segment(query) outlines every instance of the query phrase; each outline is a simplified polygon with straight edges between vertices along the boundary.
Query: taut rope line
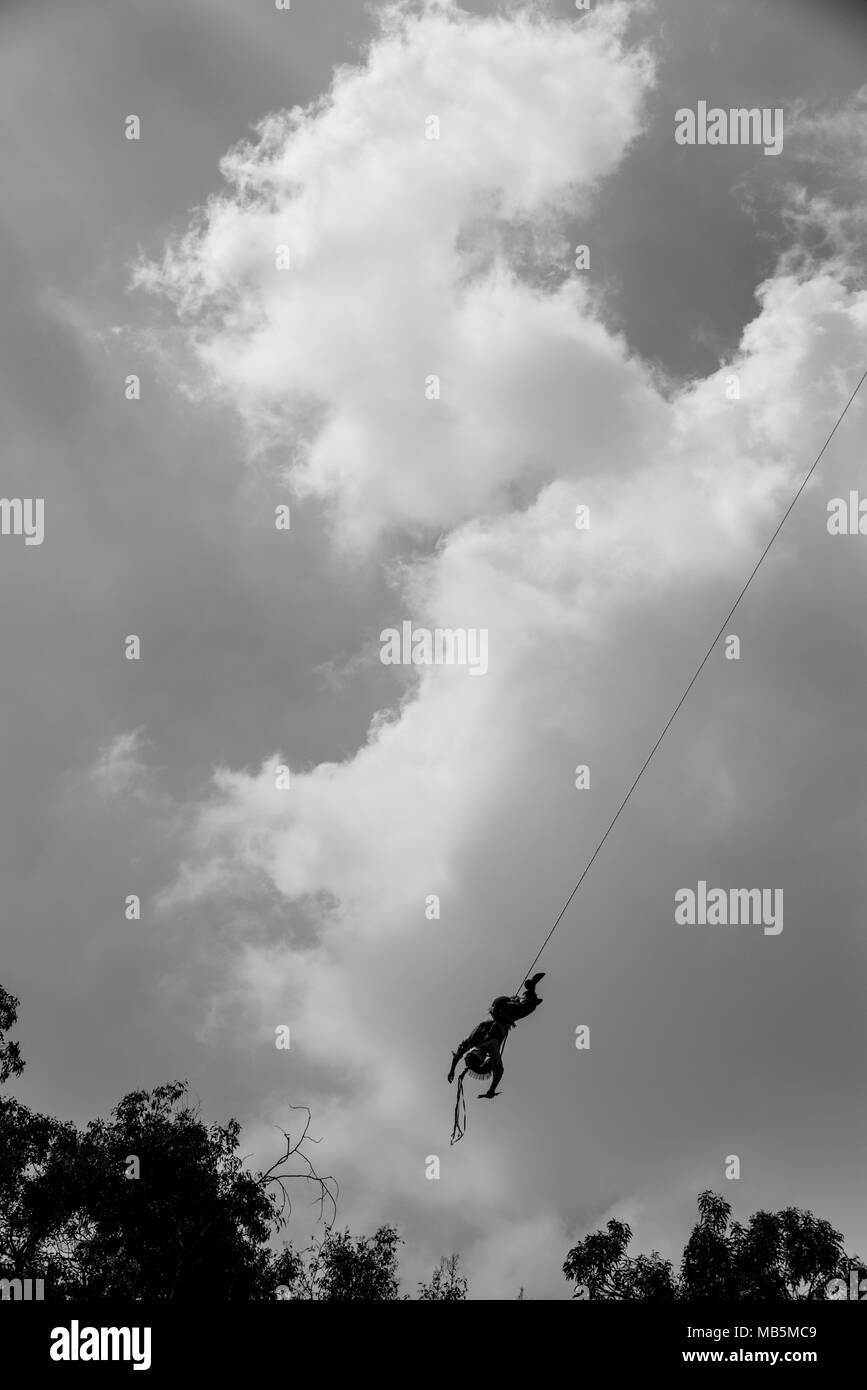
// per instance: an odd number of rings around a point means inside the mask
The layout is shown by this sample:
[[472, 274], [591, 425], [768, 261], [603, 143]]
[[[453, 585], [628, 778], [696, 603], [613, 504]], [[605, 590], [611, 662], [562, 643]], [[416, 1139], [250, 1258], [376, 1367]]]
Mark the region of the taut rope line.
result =
[[867, 377], [867, 369], [865, 369], [810, 468], [806, 474], [759, 558], [676, 705], [672, 713], [655, 742], [585, 866], [522, 980], [529, 977], [564, 916], [656, 752], [662, 742], [752, 582], [817, 467]]

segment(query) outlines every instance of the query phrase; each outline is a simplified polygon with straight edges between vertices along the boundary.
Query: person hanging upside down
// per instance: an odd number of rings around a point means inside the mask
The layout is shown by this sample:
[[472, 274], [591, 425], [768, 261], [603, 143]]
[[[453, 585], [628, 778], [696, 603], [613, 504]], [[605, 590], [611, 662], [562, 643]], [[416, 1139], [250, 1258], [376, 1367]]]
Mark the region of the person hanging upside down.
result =
[[543, 971], [526, 980], [521, 996], [499, 996], [493, 1002], [489, 1011], [491, 1018], [480, 1023], [467, 1038], [462, 1041], [454, 1053], [448, 1077], [449, 1084], [454, 1081], [457, 1065], [463, 1058], [465, 1065], [459, 1079], [459, 1083], [467, 1073], [479, 1079], [491, 1078], [489, 1089], [480, 1094], [480, 1098], [493, 1098], [500, 1093], [497, 1089], [503, 1074], [501, 1051], [507, 1035], [517, 1021], [532, 1013], [542, 1001], [536, 993], [536, 985], [545, 976]]

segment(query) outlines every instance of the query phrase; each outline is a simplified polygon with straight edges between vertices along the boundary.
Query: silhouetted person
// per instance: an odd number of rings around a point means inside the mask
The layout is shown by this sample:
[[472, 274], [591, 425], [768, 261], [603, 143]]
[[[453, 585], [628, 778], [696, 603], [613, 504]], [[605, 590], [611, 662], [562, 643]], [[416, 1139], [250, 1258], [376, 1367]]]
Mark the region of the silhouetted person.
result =
[[489, 1011], [491, 1018], [480, 1023], [467, 1038], [462, 1041], [454, 1054], [448, 1077], [449, 1084], [453, 1082], [457, 1065], [463, 1057], [465, 1065], [459, 1081], [468, 1073], [481, 1079], [491, 1076], [491, 1084], [487, 1091], [480, 1094], [480, 1098], [495, 1098], [503, 1073], [501, 1051], [508, 1033], [517, 1021], [532, 1013], [542, 1001], [536, 993], [536, 986], [544, 976], [544, 972], [539, 972], [525, 982], [521, 996], [499, 996], [493, 1002]]

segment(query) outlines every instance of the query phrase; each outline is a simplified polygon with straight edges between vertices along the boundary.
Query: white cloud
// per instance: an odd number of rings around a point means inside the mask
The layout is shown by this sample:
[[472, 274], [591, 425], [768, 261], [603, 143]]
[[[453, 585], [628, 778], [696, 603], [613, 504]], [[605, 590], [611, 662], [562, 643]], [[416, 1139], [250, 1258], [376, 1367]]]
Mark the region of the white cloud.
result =
[[126, 798], [145, 799], [149, 797], [153, 786], [152, 773], [143, 759], [143, 728], [120, 733], [100, 747], [95, 761], [90, 770], [91, 780], [102, 796], [111, 800]]
[[[256, 772], [221, 770], [199, 811], [186, 865], [168, 900], [194, 902], [229, 887], [269, 885], [313, 935], [304, 946], [240, 944], [234, 982], [263, 1019], [292, 1012], [293, 1046], [317, 1080], [316, 1124], [328, 1136], [327, 1167], [357, 1169], [366, 1210], [386, 1216], [395, 1201], [437, 1215], [445, 1232], [472, 1222], [490, 1234], [467, 1258], [483, 1293], [516, 1291], [530, 1268], [548, 1289], [552, 1253], [563, 1246], [546, 1198], [531, 1195], [533, 1127], [516, 1134], [505, 1107], [474, 1107], [472, 1140], [451, 1155], [442, 1185], [423, 1180], [425, 1154], [446, 1151], [452, 1095], [444, 1086], [448, 1047], [487, 1005], [478, 982], [500, 991], [535, 946], [565, 875], [578, 867], [596, 821], [616, 800], [714, 629], [853, 385], [852, 364], [867, 359], [867, 299], [829, 272], [769, 279], [735, 359], [701, 382], [665, 389], [601, 322], [577, 279], [549, 286], [517, 228], [583, 196], [615, 166], [638, 129], [650, 65], [621, 46], [622, 9], [603, 9], [575, 27], [517, 18], [477, 21], [432, 4], [419, 19], [399, 10], [362, 69], [343, 72], [320, 107], [266, 120], [259, 145], [234, 151], [223, 168], [233, 187], [142, 281], [171, 294], [216, 388], [235, 402], [257, 444], [299, 431], [295, 484], [330, 503], [340, 543], [368, 549], [388, 529], [442, 532], [438, 546], [404, 567], [402, 598], [416, 622], [490, 629], [490, 673], [482, 680], [446, 668], [423, 669], [410, 695], [352, 758], [294, 775], [289, 793], [274, 789], [275, 754]], [[724, 804], [715, 802], [714, 765], [686, 736], [673, 775], [688, 782], [693, 836], [733, 823], [754, 770], [724, 776]], [[570, 768], [588, 748], [602, 793], [584, 821], [575, 813]], [[272, 271], [274, 244], [291, 242], [298, 270]], [[648, 848], [666, 848], [666, 815], [644, 825]], [[443, 401], [423, 400], [425, 372], [442, 373]], [[423, 119], [433, 111], [443, 119], [442, 142], [424, 142]], [[625, 1155], [622, 1174], [636, 1188], [642, 1181], [638, 1156]], [[575, 504], [591, 504], [591, 531], [575, 531]], [[441, 894], [443, 920], [425, 921], [424, 899]], [[546, 1060], [565, 1074], [568, 1059], [547, 1042]], [[709, 717], [725, 725], [717, 679]], [[671, 971], [660, 963], [655, 985], [663, 999]], [[739, 374], [740, 400], [725, 395], [730, 373]], [[555, 1143], [565, 1145], [562, 1117], [550, 1118]]]
[[[277, 442], [290, 461], [296, 489], [329, 502], [343, 543], [364, 548], [390, 527], [440, 529], [502, 504], [514, 479], [542, 480], [558, 472], [575, 447], [575, 423], [598, 392], [617, 413], [584, 432], [585, 459], [595, 451], [603, 422], [609, 431], [640, 407], [641, 376], [616, 370], [617, 347], [579, 310], [585, 294], [571, 279], [557, 296], [544, 295], [518, 279], [516, 260], [530, 257], [543, 227], [552, 228], [541, 247], [567, 275], [573, 253], [553, 232], [556, 209], [579, 208], [637, 135], [652, 68], [646, 55], [623, 47], [626, 7], [614, 4], [576, 24], [556, 24], [525, 10], [510, 18], [474, 19], [451, 5], [429, 4], [418, 14], [395, 6], [364, 67], [339, 71], [329, 96], [316, 106], [271, 116], [261, 125], [258, 143], [239, 146], [221, 164], [231, 191], [211, 201], [192, 230], [169, 250], [161, 264], [140, 266], [137, 283], [169, 295], [189, 328], [201, 363], [216, 392], [234, 401], [248, 424], [253, 449]], [[426, 400], [425, 381], [433, 373], [441, 378], [442, 400]], [[276, 247], [291, 247], [292, 269], [275, 268]], [[441, 121], [441, 139], [424, 138], [429, 114]], [[549, 393], [562, 402], [560, 411], [546, 408]]]
[[792, 180], [785, 193], [784, 216], [791, 232], [792, 246], [787, 255], [788, 262], [801, 268], [814, 266], [819, 258], [840, 276], [864, 284], [864, 250], [867, 243], [867, 217], [863, 193], [867, 164], [867, 83], [840, 105], [818, 109], [800, 103], [791, 120], [789, 137], [792, 156], [807, 173], [803, 184]]

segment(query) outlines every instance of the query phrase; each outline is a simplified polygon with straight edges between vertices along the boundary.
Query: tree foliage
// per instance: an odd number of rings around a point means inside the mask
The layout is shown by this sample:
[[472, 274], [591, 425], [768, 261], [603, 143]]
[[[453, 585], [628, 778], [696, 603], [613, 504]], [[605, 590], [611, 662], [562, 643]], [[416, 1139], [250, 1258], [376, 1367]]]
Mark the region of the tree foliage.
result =
[[592, 1233], [570, 1251], [563, 1267], [565, 1276], [577, 1285], [575, 1296], [614, 1300], [637, 1299], [671, 1299], [677, 1297], [677, 1286], [670, 1263], [654, 1252], [649, 1256], [628, 1257], [626, 1251], [633, 1232], [627, 1224], [616, 1220], [610, 1220], [605, 1231]]
[[[279, 1160], [263, 1173], [250, 1171], [239, 1151], [241, 1130], [237, 1121], [207, 1125], [187, 1099], [187, 1084], [177, 1081], [127, 1095], [106, 1119], [93, 1120], [82, 1129], [35, 1113], [12, 1097], [0, 1097], [0, 1278], [44, 1278], [52, 1298], [242, 1300], [273, 1297], [278, 1280], [273, 1238], [288, 1220], [290, 1185], [314, 1185], [321, 1212], [330, 1205], [336, 1213], [334, 1180], [318, 1177], [304, 1147], [309, 1139], [310, 1111], [298, 1139], [281, 1130], [286, 1144]], [[0, 1080], [22, 1074], [23, 1065], [17, 1045], [5, 1039], [17, 1016], [17, 1000], [0, 989]]]
[[859, 1262], [843, 1252], [842, 1235], [827, 1222], [793, 1206], [776, 1213], [758, 1211], [744, 1226], [731, 1219], [731, 1206], [723, 1197], [708, 1190], [698, 1197], [699, 1218], [684, 1247], [679, 1276], [657, 1252], [631, 1259], [626, 1253], [632, 1234], [627, 1224], [611, 1219], [605, 1230], [592, 1233], [570, 1250], [563, 1268], [567, 1278], [578, 1286], [573, 1296], [619, 1300], [652, 1299], [729, 1300], [825, 1300], [831, 1279], [847, 1276], [849, 1268]]
[[18, 1076], [23, 1072], [24, 1066], [20, 1052], [20, 1047], [17, 1042], [7, 1041], [6, 1034], [16, 1023], [19, 1000], [10, 994], [0, 985], [0, 1085], [13, 1076]]
[[842, 1235], [827, 1222], [793, 1206], [775, 1213], [760, 1210], [744, 1225], [731, 1220], [731, 1205], [718, 1195], [706, 1190], [698, 1199], [699, 1219], [684, 1249], [681, 1274], [683, 1297], [747, 1300], [825, 1300], [827, 1283], [847, 1271], [849, 1264], [842, 1245]]
[[92, 1120], [82, 1131], [35, 1115], [13, 1102], [1, 1119], [0, 1189], [4, 1199], [0, 1230], [0, 1265], [3, 1275], [25, 1277], [37, 1272], [45, 1277], [54, 1297], [213, 1300], [252, 1299], [272, 1296], [274, 1283], [270, 1236], [284, 1221], [280, 1201], [263, 1175], [248, 1171], [239, 1153], [240, 1127], [234, 1119], [225, 1125], [206, 1125], [186, 1100], [186, 1084], [176, 1082], [127, 1095], [107, 1119]]
[[276, 1266], [284, 1298], [295, 1301], [400, 1301], [397, 1261], [400, 1238], [394, 1226], [383, 1225], [371, 1236], [353, 1237], [348, 1229], [341, 1232], [328, 1229], [322, 1241], [300, 1252], [288, 1246], [278, 1259]]
[[418, 1282], [418, 1297], [418, 1301], [464, 1301], [467, 1297], [468, 1282], [459, 1272], [460, 1257], [456, 1253], [443, 1258], [433, 1273], [429, 1283]]

